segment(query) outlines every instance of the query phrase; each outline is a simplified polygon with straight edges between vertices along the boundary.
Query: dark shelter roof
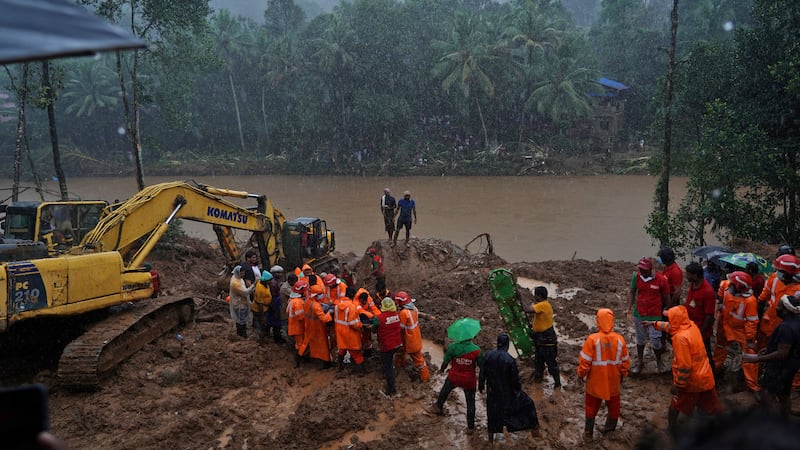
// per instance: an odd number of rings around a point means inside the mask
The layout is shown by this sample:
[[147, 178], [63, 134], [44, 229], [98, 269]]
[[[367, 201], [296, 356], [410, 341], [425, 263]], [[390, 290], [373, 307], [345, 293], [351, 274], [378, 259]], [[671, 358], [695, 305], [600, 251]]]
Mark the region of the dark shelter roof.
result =
[[145, 42], [132, 36], [122, 29], [93, 14], [88, 10], [74, 3], [64, 0], [0, 0], [0, 64], [6, 64], [61, 57], [90, 55], [96, 52], [123, 49], [142, 48], [146, 46]]

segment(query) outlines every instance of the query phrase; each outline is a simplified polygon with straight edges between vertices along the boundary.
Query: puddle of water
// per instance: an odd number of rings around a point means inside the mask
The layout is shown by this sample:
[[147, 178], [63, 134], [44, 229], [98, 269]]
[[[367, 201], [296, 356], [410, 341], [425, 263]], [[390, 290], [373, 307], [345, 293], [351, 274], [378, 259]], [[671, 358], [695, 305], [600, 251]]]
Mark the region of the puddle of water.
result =
[[573, 338], [568, 335], [561, 330], [560, 330], [558, 325], [554, 324], [555, 329], [559, 343], [563, 343], [567, 344], [572, 345], [582, 346], [585, 341], [586, 337], [581, 337]]
[[578, 313], [574, 315], [585, 324], [590, 330], [597, 329], [596, 320], [596, 314]]
[[354, 433], [347, 432], [340, 441], [320, 447], [321, 450], [338, 449], [343, 447], [347, 448], [351, 446], [353, 441], [352, 437], [357, 435], [358, 442], [367, 443], [377, 440], [382, 439], [400, 418], [406, 415], [390, 418], [385, 412], [380, 412], [374, 421], [370, 422], [365, 428]]
[[571, 300], [580, 292], [589, 292], [583, 288], [573, 287], [564, 289], [559, 293], [557, 297], [562, 298], [567, 300]]
[[441, 366], [443, 360], [444, 352], [443, 346], [439, 345], [428, 339], [422, 338], [422, 351], [429, 354], [431, 363], [438, 367], [442, 367]]
[[552, 298], [558, 296], [558, 284], [522, 277], [518, 277], [516, 281], [518, 286], [525, 288], [533, 292], [536, 286], [542, 286], [546, 287], [548, 291], [548, 295]]
[[223, 431], [222, 435], [218, 438], [219, 444], [218, 448], [226, 448], [229, 444], [232, 438], [233, 431], [233, 427], [228, 427]]

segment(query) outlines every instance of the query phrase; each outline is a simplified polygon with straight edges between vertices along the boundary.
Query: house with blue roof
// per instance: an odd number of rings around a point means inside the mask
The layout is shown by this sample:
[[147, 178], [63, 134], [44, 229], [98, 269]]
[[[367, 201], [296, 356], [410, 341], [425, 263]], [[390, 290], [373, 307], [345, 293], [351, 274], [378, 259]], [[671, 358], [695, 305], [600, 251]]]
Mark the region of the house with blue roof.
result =
[[591, 129], [591, 145], [593, 149], [609, 151], [621, 148], [625, 144], [619, 141], [618, 136], [624, 124], [624, 92], [631, 88], [621, 82], [606, 78], [599, 78], [593, 82], [599, 87], [597, 91], [586, 94], [595, 99], [595, 108], [593, 114], [593, 121]]

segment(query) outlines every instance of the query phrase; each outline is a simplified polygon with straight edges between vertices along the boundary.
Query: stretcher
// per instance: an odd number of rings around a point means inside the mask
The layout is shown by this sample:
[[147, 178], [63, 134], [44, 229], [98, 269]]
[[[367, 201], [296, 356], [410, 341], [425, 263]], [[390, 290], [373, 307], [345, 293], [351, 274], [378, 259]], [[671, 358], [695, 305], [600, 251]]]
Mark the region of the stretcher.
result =
[[529, 321], [523, 309], [517, 289], [516, 279], [511, 271], [502, 268], [491, 271], [487, 279], [493, 299], [497, 305], [502, 319], [509, 335], [510, 339], [517, 351], [519, 358], [525, 358], [532, 357], [534, 353], [533, 349], [532, 332]]

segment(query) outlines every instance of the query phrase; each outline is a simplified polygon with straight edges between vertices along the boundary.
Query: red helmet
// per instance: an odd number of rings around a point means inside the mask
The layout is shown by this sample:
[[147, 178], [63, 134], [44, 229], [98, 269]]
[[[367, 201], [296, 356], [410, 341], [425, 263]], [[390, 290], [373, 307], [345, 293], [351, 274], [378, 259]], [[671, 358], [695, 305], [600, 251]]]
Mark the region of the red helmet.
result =
[[786, 272], [791, 275], [796, 275], [794, 274], [800, 273], [800, 261], [796, 256], [789, 254], [785, 254], [780, 256], [775, 260], [774, 265], [774, 269]]
[[405, 291], [401, 291], [396, 294], [395, 295], [394, 299], [397, 305], [399, 306], [403, 306], [411, 302], [411, 297]]
[[377, 252], [375, 248], [369, 248], [367, 253], [371, 255], [376, 255]]
[[752, 285], [752, 280], [751, 276], [747, 273], [742, 271], [736, 271], [727, 275], [727, 278], [737, 291], [746, 291], [750, 289]]
[[303, 293], [308, 287], [308, 281], [305, 279], [301, 279], [296, 282], [293, 286], [293, 291], [299, 293]]
[[335, 285], [337, 281], [337, 277], [333, 274], [327, 274], [324, 278], [323, 280], [324, 284], [331, 287]]

